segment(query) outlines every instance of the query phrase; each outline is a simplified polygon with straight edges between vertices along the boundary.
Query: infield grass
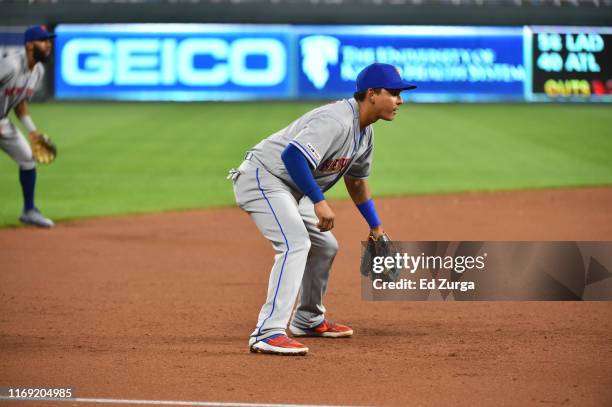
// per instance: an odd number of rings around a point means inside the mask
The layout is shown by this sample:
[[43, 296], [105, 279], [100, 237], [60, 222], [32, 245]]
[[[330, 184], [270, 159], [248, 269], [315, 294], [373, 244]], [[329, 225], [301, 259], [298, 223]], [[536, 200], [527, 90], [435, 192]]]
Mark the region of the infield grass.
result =
[[[225, 180], [227, 170], [240, 164], [245, 151], [261, 139], [281, 128], [319, 103], [201, 103], [197, 104], [147, 103], [56, 103], [30, 105], [32, 116], [39, 128], [49, 134], [58, 144], [60, 153], [54, 165], [39, 167], [37, 203], [46, 215], [56, 220], [96, 216], [234, 205], [231, 183]], [[394, 122], [377, 122], [374, 164], [370, 182], [375, 196], [445, 193], [463, 191], [612, 185], [612, 107], [604, 105], [528, 105], [524, 104], [448, 105], [415, 105], [405, 104]], [[16, 224], [22, 202], [15, 163], [5, 153], [0, 153], [0, 227]], [[327, 194], [332, 198], [346, 197], [342, 181]]]

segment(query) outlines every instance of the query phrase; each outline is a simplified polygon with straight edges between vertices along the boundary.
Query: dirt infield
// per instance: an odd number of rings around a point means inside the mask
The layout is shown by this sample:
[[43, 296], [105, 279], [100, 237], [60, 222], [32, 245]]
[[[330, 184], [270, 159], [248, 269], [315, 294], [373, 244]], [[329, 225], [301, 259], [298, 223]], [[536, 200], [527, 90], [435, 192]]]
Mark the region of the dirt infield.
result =
[[[341, 246], [332, 274], [327, 302], [328, 317], [353, 326], [356, 335], [349, 339], [304, 339], [312, 352], [306, 357], [291, 358], [249, 354], [246, 343], [265, 293], [273, 252], [246, 215], [235, 209], [197, 211], [64, 222], [51, 231], [26, 228], [0, 230], [0, 386], [72, 386], [79, 397], [126, 399], [401, 406], [544, 405], [612, 406], [612, 302], [361, 302], [358, 276], [360, 240], [368, 231], [351, 202], [332, 202], [337, 216], [335, 233]], [[397, 240], [612, 240], [612, 188], [469, 194], [377, 200], [387, 231]], [[0, 401], [3, 405], [26, 406], [32, 403]], [[37, 405], [83, 405], [87, 404], [45, 402]]]

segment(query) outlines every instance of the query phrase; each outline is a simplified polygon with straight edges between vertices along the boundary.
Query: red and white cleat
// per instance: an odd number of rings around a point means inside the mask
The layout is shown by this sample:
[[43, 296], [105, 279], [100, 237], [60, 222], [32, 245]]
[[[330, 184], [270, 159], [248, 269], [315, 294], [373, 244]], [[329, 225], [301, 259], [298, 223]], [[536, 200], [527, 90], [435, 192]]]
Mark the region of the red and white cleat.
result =
[[324, 320], [322, 323], [315, 327], [307, 329], [303, 328], [299, 328], [292, 325], [289, 328], [294, 337], [328, 337], [333, 338], [348, 337], [353, 335], [353, 330], [348, 326], [336, 323], [329, 320]]
[[250, 344], [250, 351], [254, 353], [260, 353], [284, 355], [299, 356], [306, 355], [309, 350], [306, 346], [297, 341], [290, 338], [284, 334], [278, 334]]

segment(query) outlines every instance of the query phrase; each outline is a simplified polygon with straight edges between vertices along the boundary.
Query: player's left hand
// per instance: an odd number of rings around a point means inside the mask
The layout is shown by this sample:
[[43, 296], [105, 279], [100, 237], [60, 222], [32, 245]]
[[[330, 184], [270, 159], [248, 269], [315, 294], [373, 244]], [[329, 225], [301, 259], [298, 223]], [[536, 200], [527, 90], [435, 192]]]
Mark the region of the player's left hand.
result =
[[35, 143], [41, 138], [42, 134], [37, 131], [32, 131], [34, 132], [30, 132], [28, 136], [29, 136], [30, 143], [33, 144]]
[[380, 225], [375, 228], [371, 229], [370, 232], [369, 236], [373, 238], [373, 240], [377, 240], [384, 235], [386, 236], [386, 234], [383, 229], [381, 225]]
[[361, 273], [365, 276], [369, 276], [373, 279], [380, 278], [384, 281], [391, 282], [395, 282], [399, 281], [401, 270], [394, 266], [390, 268], [386, 268], [381, 274], [374, 274], [372, 265], [374, 257], [394, 257], [398, 251], [388, 235], [383, 230], [380, 226], [371, 230], [366, 245], [361, 266]]
[[47, 136], [38, 132], [30, 132], [29, 136], [31, 143], [32, 149], [32, 153], [33, 157], [37, 163], [45, 164], [49, 164], [54, 161], [57, 155], [57, 148], [54, 142]]

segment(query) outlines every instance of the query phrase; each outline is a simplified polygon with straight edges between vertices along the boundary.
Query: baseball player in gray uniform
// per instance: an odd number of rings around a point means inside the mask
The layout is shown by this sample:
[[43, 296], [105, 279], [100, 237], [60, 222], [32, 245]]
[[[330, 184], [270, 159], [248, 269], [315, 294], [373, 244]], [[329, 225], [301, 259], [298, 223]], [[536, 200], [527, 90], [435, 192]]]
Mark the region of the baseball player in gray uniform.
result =
[[[397, 69], [393, 65], [374, 63], [361, 71], [356, 80], [356, 91], [352, 98], [342, 100], [320, 107], [305, 114], [281, 130], [262, 141], [247, 152], [245, 159], [238, 169], [230, 172], [237, 204], [248, 213], [260, 231], [272, 244], [277, 254], [270, 275], [266, 301], [261, 309], [256, 327], [249, 338], [249, 348], [253, 352], [287, 355], [306, 355], [308, 347], [286, 335], [287, 324], [294, 337], [310, 336], [335, 338], [352, 336], [352, 328], [326, 319], [323, 301], [332, 264], [338, 249], [338, 243], [330, 231], [334, 225], [334, 214], [323, 194], [342, 178], [350, 195], [369, 225], [371, 234], [378, 239], [384, 232], [371, 197], [367, 181], [370, 171], [373, 149], [373, 123], [380, 119], [393, 120], [402, 101], [400, 91], [416, 88], [402, 79]], [[299, 299], [292, 316], [298, 292]]]
[[19, 218], [21, 222], [41, 227], [53, 227], [53, 222], [43, 216], [35, 205], [34, 198], [36, 179], [36, 163], [33, 157], [30, 145], [22, 135], [20, 131], [8, 118], [10, 111], [14, 110], [16, 115], [28, 131], [30, 140], [34, 141], [41, 136], [28, 113], [27, 103], [41, 83], [44, 75], [43, 63], [47, 62], [50, 58], [52, 45], [51, 40], [55, 35], [48, 32], [44, 26], [34, 26], [27, 29], [24, 34], [25, 46], [25, 52], [10, 54], [0, 60], [0, 148], [6, 152], [19, 166], [19, 178], [22, 189], [24, 202], [23, 212]]

